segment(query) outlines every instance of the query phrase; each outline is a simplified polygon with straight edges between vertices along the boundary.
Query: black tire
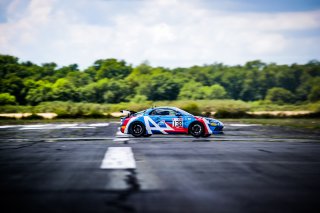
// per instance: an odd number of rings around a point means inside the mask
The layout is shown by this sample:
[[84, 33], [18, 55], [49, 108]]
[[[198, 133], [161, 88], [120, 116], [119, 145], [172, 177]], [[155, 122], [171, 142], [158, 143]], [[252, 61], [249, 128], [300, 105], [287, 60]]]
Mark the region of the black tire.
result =
[[131, 124], [130, 127], [130, 133], [135, 137], [140, 137], [144, 135], [146, 131], [144, 124], [140, 122], [135, 122]]
[[150, 137], [152, 135], [150, 134], [147, 134], [143, 135], [143, 137]]
[[199, 122], [195, 122], [191, 124], [190, 123], [189, 130], [189, 134], [190, 134], [194, 137], [198, 137], [203, 136], [204, 132], [204, 128], [202, 124]]

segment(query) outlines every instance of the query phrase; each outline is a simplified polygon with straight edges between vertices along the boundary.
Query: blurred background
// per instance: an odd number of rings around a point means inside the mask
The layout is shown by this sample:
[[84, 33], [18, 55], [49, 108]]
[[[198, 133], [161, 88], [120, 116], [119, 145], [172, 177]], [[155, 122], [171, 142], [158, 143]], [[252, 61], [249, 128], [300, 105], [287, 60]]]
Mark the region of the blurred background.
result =
[[84, 117], [97, 118], [114, 117], [119, 110], [126, 109], [138, 111], [153, 106], [169, 105], [179, 107], [192, 113], [223, 118], [270, 118], [279, 117], [314, 118], [319, 116], [320, 106], [320, 50], [318, 46], [320, 42], [320, 2], [315, 0], [284, 0], [280, 1], [228, 0], [224, 1], [194, 0], [96, 0], [92, 1], [32, 0], [0, 0], [0, 115], [3, 120], [21, 116], [41, 119], [43, 115], [48, 117], [73, 118]]

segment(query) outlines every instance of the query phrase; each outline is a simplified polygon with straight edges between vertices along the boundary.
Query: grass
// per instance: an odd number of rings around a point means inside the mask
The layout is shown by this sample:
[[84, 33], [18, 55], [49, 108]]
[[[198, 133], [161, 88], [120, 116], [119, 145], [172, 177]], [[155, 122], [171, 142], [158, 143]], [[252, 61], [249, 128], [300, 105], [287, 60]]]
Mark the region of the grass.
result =
[[146, 101], [142, 103], [136, 103], [130, 102], [114, 104], [106, 103], [102, 104], [92, 103], [83, 103], [61, 102], [58, 101], [54, 102], [43, 102], [36, 106], [16, 106], [12, 105], [0, 106], [0, 113], [19, 113], [23, 112], [36, 113], [52, 112], [63, 115], [68, 114], [75, 115], [82, 114], [86, 115], [104, 113], [110, 113], [117, 112], [124, 109], [138, 111], [155, 106], [175, 106], [181, 108], [191, 108], [197, 109], [201, 112], [214, 112], [220, 110], [226, 110], [234, 112], [241, 111], [281, 111], [285, 110], [290, 111], [299, 111], [303, 110], [314, 111], [320, 111], [320, 102], [308, 103], [278, 105], [273, 103], [264, 101], [246, 102], [238, 100], [178, 100], [174, 101]]

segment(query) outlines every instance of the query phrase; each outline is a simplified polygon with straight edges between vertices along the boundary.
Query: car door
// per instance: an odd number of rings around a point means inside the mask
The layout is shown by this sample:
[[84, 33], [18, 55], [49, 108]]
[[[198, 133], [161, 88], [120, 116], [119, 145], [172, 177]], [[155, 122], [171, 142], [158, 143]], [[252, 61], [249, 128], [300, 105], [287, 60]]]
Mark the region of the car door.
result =
[[166, 123], [170, 125], [168, 126], [173, 126], [175, 124], [176, 112], [174, 110], [170, 109], [163, 109], [160, 116], [161, 121]]
[[[183, 127], [184, 122], [183, 121], [183, 116], [179, 116], [175, 115], [178, 113], [175, 110], [163, 108], [164, 109], [156, 109], [152, 111], [149, 115], [149, 116], [156, 124], [161, 130], [161, 131], [165, 131], [168, 133], [184, 133], [185, 131], [185, 129]], [[154, 129], [152, 125], [153, 132], [156, 133], [155, 128]]]
[[164, 114], [162, 118], [166, 123], [170, 125], [173, 130], [169, 131], [172, 133], [185, 133], [184, 122], [184, 116], [180, 113], [172, 109], [167, 109]]
[[161, 119], [160, 118], [161, 110], [157, 109], [156, 109], [152, 111], [151, 111], [149, 115], [150, 118], [158, 125]]
[[150, 117], [155, 123], [165, 127], [165, 123], [172, 125], [173, 119], [174, 118], [176, 113], [175, 112], [174, 110], [168, 109], [162, 108], [164, 109], [156, 109], [152, 111], [149, 115]]

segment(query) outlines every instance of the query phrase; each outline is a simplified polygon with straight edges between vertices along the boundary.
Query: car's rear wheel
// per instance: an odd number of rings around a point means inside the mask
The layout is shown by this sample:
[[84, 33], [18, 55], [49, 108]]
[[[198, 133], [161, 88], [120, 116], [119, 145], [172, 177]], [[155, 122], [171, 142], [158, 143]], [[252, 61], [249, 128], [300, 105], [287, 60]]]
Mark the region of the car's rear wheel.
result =
[[192, 123], [189, 127], [189, 132], [192, 136], [197, 137], [198, 137], [202, 136], [204, 132], [204, 128], [202, 124], [199, 122], [196, 122]]
[[130, 133], [135, 137], [140, 137], [144, 135], [145, 133], [145, 129], [146, 131], [144, 124], [140, 122], [135, 122], [131, 124]]

